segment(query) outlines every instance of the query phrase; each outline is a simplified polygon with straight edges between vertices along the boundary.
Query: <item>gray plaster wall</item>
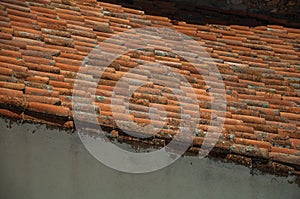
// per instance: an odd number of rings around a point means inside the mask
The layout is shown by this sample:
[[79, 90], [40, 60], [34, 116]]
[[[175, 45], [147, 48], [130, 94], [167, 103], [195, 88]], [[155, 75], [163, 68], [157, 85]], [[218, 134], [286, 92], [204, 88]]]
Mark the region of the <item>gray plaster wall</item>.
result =
[[198, 199], [202, 198], [209, 199], [230, 199], [234, 198], [253, 199], [298, 199], [300, 195], [300, 189], [297, 184], [291, 183], [294, 179], [267, 175], [251, 175], [248, 168], [228, 163], [221, 163], [206, 159], [200, 159], [193, 157], [184, 157], [168, 167], [152, 173], [134, 175], [120, 172], [111, 169], [100, 163], [87, 152], [76, 133], [72, 134], [62, 131], [49, 129], [44, 125], [22, 124], [11, 124], [0, 118], [0, 199], [103, 199], [148, 199], [175, 198]]

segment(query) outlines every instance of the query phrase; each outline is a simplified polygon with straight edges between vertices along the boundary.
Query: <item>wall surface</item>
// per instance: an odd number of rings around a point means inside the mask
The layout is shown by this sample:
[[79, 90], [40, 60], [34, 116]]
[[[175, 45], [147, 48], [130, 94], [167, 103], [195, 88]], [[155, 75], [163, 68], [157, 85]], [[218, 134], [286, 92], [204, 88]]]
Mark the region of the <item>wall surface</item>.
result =
[[135, 175], [118, 172], [107, 167], [100, 163], [87, 152], [76, 133], [70, 134], [63, 131], [48, 129], [45, 125], [21, 124], [12, 124], [0, 118], [0, 199], [7, 199], [91, 199], [95, 198], [116, 199], [178, 198], [197, 199], [201, 198], [210, 199], [218, 198], [227, 199], [237, 198], [250, 199], [284, 199], [299, 199], [300, 191], [299, 186], [291, 182], [295, 179], [265, 175], [251, 175], [249, 168], [228, 163], [221, 163], [206, 159], [200, 159], [193, 157], [184, 157], [168, 167], [153, 173]]

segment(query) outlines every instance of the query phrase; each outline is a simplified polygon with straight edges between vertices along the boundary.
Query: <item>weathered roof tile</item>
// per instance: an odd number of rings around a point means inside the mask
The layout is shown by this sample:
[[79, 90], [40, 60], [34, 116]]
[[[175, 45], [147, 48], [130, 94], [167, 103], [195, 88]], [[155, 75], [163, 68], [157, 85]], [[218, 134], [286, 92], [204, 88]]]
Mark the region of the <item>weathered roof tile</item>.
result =
[[70, 111], [69, 109], [64, 107], [52, 105], [50, 104], [46, 104], [35, 102], [29, 102], [27, 109], [27, 110], [36, 112], [43, 113], [49, 115], [59, 116], [64, 117], [69, 117]]
[[[98, 44], [118, 33], [138, 27], [171, 27], [197, 40], [204, 48], [218, 67], [222, 77], [212, 75], [205, 63], [197, 65], [202, 77], [193, 65], [175, 55], [172, 48], [178, 43], [176, 35], [165, 35], [161, 38], [169, 40], [169, 46], [161, 40], [152, 39], [147, 47], [156, 49], [150, 52], [143, 51], [131, 52], [114, 61], [102, 75], [96, 68], [105, 63], [105, 56], [93, 55], [96, 60], [89, 60], [89, 69], [82, 69], [86, 73], [80, 81], [84, 87], [76, 93], [82, 97], [82, 108], [86, 113], [94, 108], [85, 101], [91, 97], [95, 98], [96, 112], [100, 106], [101, 114], [98, 119], [102, 126], [116, 127], [110, 104], [114, 101], [119, 109], [117, 116], [128, 127], [132, 127], [131, 120], [143, 125], [151, 122], [147, 115], [150, 106], [158, 104], [166, 110], [166, 116], [174, 120], [165, 121], [152, 121], [157, 125], [166, 125], [170, 128], [177, 128], [176, 124], [180, 123], [181, 113], [197, 117], [199, 108], [201, 121], [198, 126], [201, 136], [208, 130], [212, 113], [210, 89], [203, 80], [204, 75], [217, 92], [220, 87], [219, 82], [221, 77], [226, 87], [227, 111], [222, 137], [224, 141], [216, 143], [216, 147], [234, 154], [256, 157], [292, 165], [299, 165], [299, 134], [300, 124], [299, 91], [300, 87], [299, 48], [299, 30], [275, 25], [256, 27], [233, 25], [198, 25], [172, 21], [166, 17], [147, 15], [142, 11], [97, 1], [59, 1], [39, 0], [35, 2], [4, 0], [0, 4], [3, 8], [0, 12], [1, 27], [0, 32], [0, 114], [16, 118], [22, 118], [71, 128], [75, 128], [71, 117], [76, 113], [72, 112], [72, 102], [69, 98], [73, 93], [73, 87], [77, 73], [86, 57]], [[164, 75], [170, 71], [148, 65], [146, 61], [151, 61], [171, 67], [173, 72], [182, 74], [192, 85], [190, 89], [176, 78]], [[127, 49], [122, 40], [116, 38], [101, 48], [112, 53], [120, 53]], [[195, 94], [199, 104], [179, 103], [176, 94], [160, 85], [178, 90], [182, 89], [184, 97], [191, 97]], [[179, 52], [196, 61], [195, 55], [189, 51], [201, 51], [200, 47], [186, 43], [186, 47]], [[129, 47], [142, 49], [145, 45], [144, 40], [136, 39], [134, 34], [125, 33], [127, 39], [134, 41]], [[129, 89], [136, 89], [128, 103], [125, 99], [113, 100], [113, 92], [126, 95]], [[156, 137], [163, 140], [177, 133], [164, 128]], [[113, 89], [122, 76], [128, 82], [120, 89]], [[124, 106], [127, 102], [132, 111], [130, 116], [124, 114]], [[144, 70], [137, 70], [133, 73], [127, 72], [140, 64], [144, 64]], [[194, 146], [199, 147], [203, 141], [203, 137], [195, 137]], [[96, 94], [91, 94], [92, 89], [86, 87], [96, 87]], [[143, 87], [138, 88], [139, 83], [146, 83]], [[103, 75], [98, 83], [94, 80]], [[150, 77], [158, 79], [155, 84]], [[182, 113], [179, 105], [184, 107]], [[57, 122], [53, 117], [60, 118]], [[1, 109], [7, 106], [9, 110]], [[13, 112], [15, 107], [19, 112]], [[210, 21], [218, 22], [218, 19]], [[50, 122], [47, 118], [52, 118]]]

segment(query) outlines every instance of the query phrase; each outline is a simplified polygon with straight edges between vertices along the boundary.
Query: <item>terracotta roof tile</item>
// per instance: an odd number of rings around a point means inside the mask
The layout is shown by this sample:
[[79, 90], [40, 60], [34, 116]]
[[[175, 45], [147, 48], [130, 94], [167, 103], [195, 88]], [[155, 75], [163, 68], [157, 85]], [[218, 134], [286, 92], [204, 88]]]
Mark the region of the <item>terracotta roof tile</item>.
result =
[[11, 21], [10, 24], [10, 26], [8, 27], [15, 26], [22, 27], [36, 30], [40, 30], [41, 27], [37, 24], [22, 23], [22, 22]]
[[25, 86], [24, 84], [20, 83], [4, 82], [0, 81], [0, 87], [12, 89], [17, 90], [24, 90]]
[[4, 27], [0, 27], [1, 33], [7, 33], [11, 34], [13, 30], [10, 28]]
[[[256, 157], [292, 165], [299, 165], [299, 134], [300, 124], [299, 91], [300, 87], [299, 48], [299, 30], [275, 25], [256, 27], [233, 25], [196, 25], [183, 22], [175, 22], [166, 17], [146, 15], [143, 11], [127, 8], [117, 5], [94, 1], [55, 1], [41, 0], [33, 2], [5, 0], [0, 2], [3, 8], [0, 12], [0, 95], [1, 115], [17, 118], [21, 118], [69, 128], [74, 128], [72, 117], [75, 113], [71, 111], [72, 103], [69, 98], [73, 93], [74, 78], [87, 54], [98, 44], [117, 33], [137, 27], [171, 27], [183, 33], [191, 36], [204, 47], [218, 67], [223, 77], [210, 76], [207, 64], [199, 64], [199, 69], [218, 92], [218, 79], [222, 78], [226, 86], [227, 112], [222, 136], [224, 140], [217, 143], [215, 147], [248, 157]], [[130, 126], [130, 120], [143, 124], [151, 123], [146, 113], [151, 105], [160, 104], [165, 110], [168, 117], [173, 118], [173, 122], [153, 121], [158, 125], [164, 125], [176, 129], [176, 123], [180, 122], [181, 111], [177, 97], [170, 91], [159, 85], [185, 90], [184, 96], [191, 97], [194, 92], [199, 104], [195, 106], [188, 103], [180, 103], [185, 107], [182, 114], [189, 114], [193, 117], [197, 116], [195, 109], [199, 108], [201, 120], [198, 126], [200, 130], [208, 131], [211, 114], [211, 98], [208, 87], [193, 66], [180, 58], [171, 50], [177, 41], [173, 35], [166, 35], [162, 37], [169, 40], [171, 45], [166, 45], [163, 41], [154, 40], [148, 46], [156, 49], [152, 52], [131, 52], [114, 61], [104, 73], [99, 82], [94, 82], [94, 78], [98, 78], [100, 74], [96, 66], [104, 63], [103, 57], [95, 55], [98, 61], [89, 63], [93, 68], [86, 72], [82, 85], [89, 87], [97, 87], [95, 99], [96, 111], [102, 111], [98, 119], [102, 126], [116, 127], [110, 106], [115, 85], [124, 74], [128, 74], [126, 78], [129, 84], [114, 92], [126, 94], [128, 89], [135, 89], [137, 82], [148, 82], [145, 86], [137, 89], [128, 103], [121, 99], [117, 102], [119, 109], [118, 118]], [[145, 70], [139, 70], [134, 73], [126, 72], [147, 60], [173, 67], [174, 72], [184, 75], [194, 88], [189, 89], [181, 84], [180, 80], [165, 75], [166, 71], [150, 66], [145, 66]], [[121, 41], [115, 40], [103, 47], [106, 51], [116, 53], [126, 49]], [[84, 103], [86, 98], [90, 97], [91, 88], [77, 91], [82, 98], [82, 111], [93, 110], [92, 106]], [[165, 140], [176, 133], [165, 129], [155, 137]], [[129, 117], [124, 114], [124, 103], [127, 103], [133, 112]], [[193, 146], [201, 146], [204, 137], [195, 137]], [[195, 59], [193, 54], [184, 49], [180, 52], [189, 58]], [[186, 43], [187, 49], [199, 51], [199, 47]], [[145, 47], [142, 39], [130, 47]], [[148, 78], [152, 75], [158, 80], [155, 84]], [[126, 34], [127, 40], [134, 39], [134, 35]], [[230, 140], [230, 134], [234, 135], [234, 139]], [[2, 108], [7, 106], [9, 110]], [[199, 135], [204, 136], [202, 131]]]
[[22, 58], [26, 63], [34, 63], [38, 64], [49, 65], [54, 66], [55, 64], [55, 60], [52, 60], [45, 58], [31, 56], [27, 56], [23, 55]]
[[25, 56], [38, 57], [48, 59], [52, 59], [52, 56], [55, 55], [55, 52], [50, 52], [45, 50], [44, 52], [40, 51], [30, 50], [29, 51], [27, 47], [27, 50], [20, 50], [20, 53], [23, 53], [21, 54]]
[[7, 13], [10, 15], [18, 16], [20, 17], [24, 17], [32, 19], [36, 19], [36, 15], [28, 12], [19, 11], [14, 9], [7, 8]]
[[9, 89], [7, 88], [0, 88], [0, 93], [7, 95], [11, 97], [19, 97], [19, 98], [23, 97], [23, 92]]
[[69, 32], [61, 30], [56, 30], [45, 28], [41, 28], [41, 31], [46, 34], [58, 36], [65, 37], [69, 37], [67, 38], [71, 37], [71, 34]]
[[[3, 1], [1, 2], [0, 3], [0, 4], [8, 8], [9, 8], [25, 12], [30, 12], [30, 10], [24, 2], [18, 1], [17, 0], [17, 4], [16, 1]], [[19, 5], [18, 3], [19, 2]]]
[[11, 82], [16, 82], [14, 83], [18, 82], [18, 79], [16, 77], [3, 75], [0, 74], [0, 81]]
[[2, 49], [1, 48], [0, 55], [4, 56], [13, 57], [14, 57], [18, 59], [18, 58], [21, 59], [21, 53], [17, 51]]
[[0, 109], [0, 114], [7, 117], [17, 119], [22, 119], [22, 116], [20, 114], [13, 111], [12, 111], [5, 109]]
[[23, 109], [26, 107], [26, 102], [25, 104], [24, 98], [18, 97], [14, 97], [17, 95], [20, 95], [18, 94], [17, 93], [17, 92], [13, 93], [5, 93], [5, 95], [1, 95], [0, 93], [0, 104], [5, 105], [7, 109], [8, 108], [10, 107], [8, 106], [12, 106]]
[[269, 155], [270, 153], [270, 159], [279, 161], [280, 162], [285, 162], [297, 165], [300, 165], [300, 159], [298, 155], [285, 154], [285, 153], [270, 152]]
[[37, 112], [53, 115], [65, 117], [69, 117], [69, 109], [64, 107], [56, 106], [48, 104], [44, 104], [36, 102], [29, 102], [27, 109], [27, 110]]
[[21, 17], [13, 15], [8, 14], [8, 16], [10, 19], [11, 20], [17, 22], [32, 24], [37, 24], [36, 20], [28, 18]]
[[24, 65], [24, 61], [17, 57], [8, 57], [0, 55], [0, 62], [1, 62], [17, 65]]
[[9, 68], [6, 68], [0, 67], [0, 74], [3, 75], [11, 76], [13, 74], [13, 70]]
[[285, 148], [277, 147], [272, 147], [271, 150], [273, 152], [281, 153], [285, 154], [298, 155], [298, 156], [300, 155], [300, 151], [298, 150]]
[[12, 39], [12, 35], [10, 34], [1, 32], [0, 35], [0, 39], [12, 40], [10, 39]]
[[63, 37], [59, 36], [49, 35], [45, 35], [44, 39], [45, 43], [53, 45], [57, 45], [69, 47], [73, 47], [73, 40], [70, 38]]
[[23, 28], [15, 28], [14, 26], [14, 30], [13, 35], [17, 37], [21, 37], [31, 39], [42, 41], [43, 40], [43, 36], [37, 31], [33, 31]]
[[58, 92], [50, 90], [41, 89], [37, 88], [27, 87], [25, 89], [25, 94], [37, 95], [42, 96], [57, 97], [59, 96]]
[[19, 37], [13, 37], [13, 41], [17, 43], [20, 43], [21, 44], [22, 42], [22, 46], [21, 49], [25, 43], [25, 45], [30, 44], [28, 45], [43, 46], [44, 44], [44, 42], [31, 39]]

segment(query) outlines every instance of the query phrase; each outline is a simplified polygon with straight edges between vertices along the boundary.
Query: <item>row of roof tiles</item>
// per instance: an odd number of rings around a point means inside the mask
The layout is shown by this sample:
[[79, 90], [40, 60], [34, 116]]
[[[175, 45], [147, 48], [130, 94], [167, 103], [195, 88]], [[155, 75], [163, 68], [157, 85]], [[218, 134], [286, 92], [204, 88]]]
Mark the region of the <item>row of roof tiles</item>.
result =
[[[210, 24], [206, 25], [194, 25], [181, 22], [173, 24], [171, 20], [165, 17], [145, 15], [143, 11], [126, 8], [117, 5], [89, 0], [83, 1], [62, 1], [58, 0], [22, 1], [2, 0], [0, 4], [0, 94], [1, 114], [6, 116], [74, 128], [73, 119], [75, 113], [72, 106], [73, 85], [78, 71], [86, 57], [96, 45], [115, 34], [137, 27], [169, 27], [185, 34], [198, 41], [210, 55], [221, 73], [222, 77], [210, 77], [211, 82], [222, 80], [226, 88], [227, 110], [222, 135], [216, 146], [245, 156], [255, 156], [300, 166], [300, 75], [300, 30], [276, 25], [261, 26], [252, 28], [234, 25], [228, 26]], [[175, 71], [185, 75], [194, 88], [191, 92], [183, 93], [187, 96], [196, 93], [200, 114], [199, 132], [194, 140], [194, 146], [200, 146], [210, 125], [211, 103], [210, 89], [189, 63], [172, 53], [172, 48], [159, 41], [153, 41], [152, 46], [156, 46], [157, 50], [149, 52], [145, 51], [130, 52], [114, 61], [102, 76], [100, 82], [95, 82], [100, 73], [96, 68], [86, 72], [82, 85], [97, 87], [95, 95], [90, 96], [89, 90], [76, 91], [82, 98], [82, 111], [87, 113], [92, 110], [98, 113], [98, 119], [101, 125], [115, 128], [111, 106], [113, 89], [123, 75], [143, 60], [158, 62], [173, 67]], [[178, 100], [174, 94], [151, 81], [150, 73], [156, 69], [148, 65], [149, 70], [137, 70], [133, 73], [128, 73], [129, 89], [136, 88], [136, 81], [148, 81], [147, 85], [135, 91], [130, 101], [120, 99], [117, 103], [120, 110], [115, 114], [130, 126], [131, 120], [143, 125], [151, 123], [147, 113], [150, 105], [159, 104], [164, 108], [171, 119], [165, 121], [166, 126], [156, 137], [162, 139], [167, 139], [173, 136], [180, 122], [180, 110]], [[165, 85], [174, 86], [174, 82], [178, 82], [178, 89], [185, 87], [175, 78], [165, 76], [161, 69], [155, 72], [155, 77]], [[122, 41], [117, 40], [103, 47], [109, 52], [120, 52]], [[186, 104], [183, 113], [197, 117], [194, 104]], [[130, 118], [124, 114], [124, 106], [128, 102], [132, 111]], [[210, 76], [206, 65], [200, 66], [202, 74]], [[95, 99], [94, 106], [85, 103], [91, 98]], [[165, 39], [174, 40], [173, 35], [164, 35]], [[198, 50], [199, 46], [189, 45], [189, 49]], [[154, 125], [161, 125], [163, 121], [153, 120]], [[104, 57], [99, 57], [98, 65]], [[192, 54], [185, 55], [192, 58]], [[135, 36], [129, 34], [128, 38]]]

